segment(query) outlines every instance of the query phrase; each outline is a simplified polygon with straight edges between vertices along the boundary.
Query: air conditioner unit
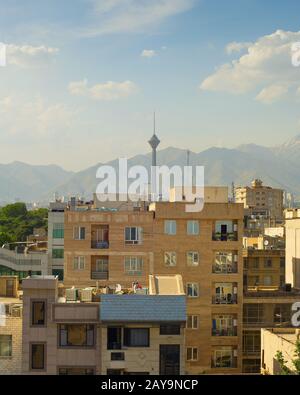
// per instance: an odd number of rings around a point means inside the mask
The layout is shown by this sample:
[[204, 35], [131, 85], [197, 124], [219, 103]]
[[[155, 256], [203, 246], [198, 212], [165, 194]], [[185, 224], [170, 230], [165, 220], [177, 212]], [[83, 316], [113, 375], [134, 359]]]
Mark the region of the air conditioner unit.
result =
[[90, 288], [85, 288], [87, 289], [82, 289], [81, 291], [80, 300], [83, 302], [92, 302], [92, 289]]
[[66, 300], [69, 301], [77, 301], [78, 291], [76, 288], [72, 288], [70, 289], [66, 289]]

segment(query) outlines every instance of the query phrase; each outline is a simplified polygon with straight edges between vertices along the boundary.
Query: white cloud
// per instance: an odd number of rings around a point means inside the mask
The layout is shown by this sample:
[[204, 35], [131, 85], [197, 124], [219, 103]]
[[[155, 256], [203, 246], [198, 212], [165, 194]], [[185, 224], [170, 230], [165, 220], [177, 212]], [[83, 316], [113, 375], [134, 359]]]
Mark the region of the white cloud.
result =
[[72, 124], [74, 118], [74, 114], [71, 110], [67, 109], [65, 105], [60, 103], [56, 104], [48, 104], [40, 97], [35, 97], [29, 101], [19, 96], [6, 96], [0, 100], [0, 129], [11, 135], [21, 135], [36, 138], [59, 134], [63, 131], [65, 132]]
[[95, 85], [90, 87], [88, 86], [88, 82], [85, 78], [85, 80], [72, 82], [69, 85], [69, 91], [72, 95], [85, 96], [97, 100], [111, 101], [129, 97], [137, 92], [138, 88], [136, 84], [130, 81], [118, 82], [108, 81], [104, 83]]
[[288, 89], [286, 86], [276, 85], [272, 85], [262, 89], [260, 93], [256, 96], [256, 100], [257, 100], [265, 104], [271, 104], [278, 100], [282, 98], [288, 93]]
[[159, 24], [167, 18], [186, 11], [190, 9], [194, 5], [197, 0], [105, 0], [92, 0], [94, 12], [94, 22], [92, 26], [82, 32], [83, 35], [94, 36], [105, 34], [125, 32], [143, 32], [147, 29]]
[[238, 59], [222, 65], [212, 74], [205, 79], [200, 85], [200, 89], [207, 91], [224, 92], [240, 94], [256, 91], [256, 99], [265, 103], [269, 103], [282, 97], [288, 92], [295, 92], [299, 85], [300, 69], [292, 65], [292, 44], [300, 41], [300, 32], [291, 32], [279, 30], [271, 34], [260, 38], [248, 47], [248, 51]]
[[53, 59], [53, 56], [59, 52], [59, 48], [47, 47], [43, 45], [39, 46], [24, 45], [6, 44], [6, 60], [8, 65], [13, 65], [21, 67], [25, 67], [38, 66], [46, 63]]
[[250, 42], [230, 42], [226, 47], [226, 51], [229, 55], [236, 52], [240, 52], [245, 49], [247, 49], [253, 44]]
[[156, 51], [154, 50], [148, 50], [144, 49], [141, 54], [141, 57], [151, 58], [155, 56], [156, 56]]

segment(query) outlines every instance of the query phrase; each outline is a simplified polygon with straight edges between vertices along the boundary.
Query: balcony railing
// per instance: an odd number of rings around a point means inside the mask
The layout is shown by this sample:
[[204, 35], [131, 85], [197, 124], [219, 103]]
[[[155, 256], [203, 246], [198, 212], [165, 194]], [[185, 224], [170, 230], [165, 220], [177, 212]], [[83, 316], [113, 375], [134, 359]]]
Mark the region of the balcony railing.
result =
[[236, 241], [238, 240], [238, 236], [237, 232], [223, 233], [217, 232], [213, 232], [212, 236], [212, 240], [215, 241]]
[[233, 294], [229, 294], [225, 295], [216, 295], [212, 297], [212, 303], [215, 304], [226, 304], [228, 305], [237, 304], [237, 295]]
[[109, 247], [109, 242], [104, 240], [103, 241], [93, 240], [91, 242], [91, 248], [94, 249], [108, 249]]
[[253, 348], [249, 349], [244, 349], [243, 351], [243, 355], [246, 356], [255, 356], [259, 357], [261, 353], [261, 349], [259, 348]]
[[109, 272], [92, 271], [91, 274], [91, 279], [100, 280], [108, 280], [109, 276]]
[[212, 329], [212, 336], [216, 337], [220, 336], [221, 337], [232, 337], [237, 336], [237, 327], [230, 327], [232, 328], [216, 329]]
[[237, 269], [237, 265], [235, 262], [234, 264], [230, 263], [231, 264], [214, 264], [213, 267], [213, 273], [218, 274], [235, 274], [239, 271]]
[[237, 368], [237, 358], [232, 358], [234, 359], [228, 358], [228, 359], [224, 357], [223, 358], [222, 360], [216, 360], [212, 359], [212, 368], [226, 369], [233, 368]]

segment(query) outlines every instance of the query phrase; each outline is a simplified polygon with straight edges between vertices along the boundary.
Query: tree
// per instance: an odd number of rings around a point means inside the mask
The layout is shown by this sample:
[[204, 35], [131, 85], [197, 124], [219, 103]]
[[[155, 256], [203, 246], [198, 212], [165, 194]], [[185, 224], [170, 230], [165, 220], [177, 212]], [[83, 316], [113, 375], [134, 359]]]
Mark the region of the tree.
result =
[[294, 352], [295, 359], [292, 360], [292, 363], [295, 368], [295, 370], [293, 370], [289, 369], [286, 365], [287, 363], [288, 362], [284, 360], [283, 354], [281, 351], [277, 351], [275, 358], [279, 364], [281, 373], [279, 374], [284, 375], [291, 375], [293, 374], [300, 375], [300, 341], [299, 338], [296, 342], [296, 346], [295, 353]]

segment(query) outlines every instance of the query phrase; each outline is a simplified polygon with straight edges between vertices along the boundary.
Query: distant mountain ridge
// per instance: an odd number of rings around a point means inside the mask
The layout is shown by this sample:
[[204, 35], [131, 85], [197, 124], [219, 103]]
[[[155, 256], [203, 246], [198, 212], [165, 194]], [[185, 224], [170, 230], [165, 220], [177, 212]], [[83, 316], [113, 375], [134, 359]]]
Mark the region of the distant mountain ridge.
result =
[[[259, 178], [263, 180], [264, 184], [285, 189], [300, 199], [300, 134], [279, 146], [269, 148], [254, 144], [241, 145], [234, 149], [212, 147], [199, 153], [190, 152], [190, 165], [205, 165], [205, 185], [231, 185], [232, 181], [237, 185], [249, 185], [252, 179]], [[36, 166], [18, 162], [14, 162], [6, 165], [0, 164], [0, 201], [13, 201], [17, 198], [26, 201], [46, 201], [53, 197], [55, 192], [63, 196], [75, 195], [90, 198], [95, 190], [99, 180], [96, 179], [96, 172], [101, 163], [78, 172], [69, 172], [56, 165], [42, 166]], [[169, 147], [158, 152], [157, 159], [159, 165], [173, 166], [178, 165], [182, 167], [187, 164], [187, 150]], [[143, 165], [150, 170], [151, 163], [151, 153], [135, 155], [128, 160], [128, 166]], [[104, 163], [118, 169], [118, 159]]]

